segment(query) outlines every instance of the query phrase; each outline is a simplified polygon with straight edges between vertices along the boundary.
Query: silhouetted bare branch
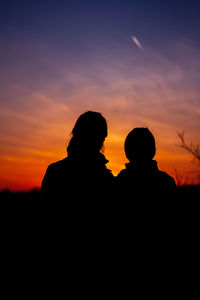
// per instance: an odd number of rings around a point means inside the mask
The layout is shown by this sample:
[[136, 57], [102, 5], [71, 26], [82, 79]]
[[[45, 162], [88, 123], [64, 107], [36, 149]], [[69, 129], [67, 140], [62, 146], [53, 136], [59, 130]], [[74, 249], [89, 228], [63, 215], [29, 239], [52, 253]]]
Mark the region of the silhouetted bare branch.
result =
[[189, 152], [192, 156], [193, 157], [193, 161], [199, 168], [200, 166], [200, 145], [198, 144], [194, 145], [192, 142], [188, 145], [185, 141], [185, 136], [184, 138], [185, 131], [181, 131], [183, 132], [177, 132], [178, 135], [181, 141], [181, 144], [177, 145], [180, 147], [184, 149]]

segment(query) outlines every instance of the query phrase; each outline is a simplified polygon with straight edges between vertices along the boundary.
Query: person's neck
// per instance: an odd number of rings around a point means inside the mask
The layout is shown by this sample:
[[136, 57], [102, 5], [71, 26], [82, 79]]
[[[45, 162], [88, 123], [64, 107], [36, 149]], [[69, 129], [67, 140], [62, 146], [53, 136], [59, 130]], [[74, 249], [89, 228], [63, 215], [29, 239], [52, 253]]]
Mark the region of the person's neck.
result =
[[154, 167], [157, 167], [157, 162], [155, 160], [149, 159], [151, 160], [134, 160], [130, 161], [127, 165], [131, 166], [129, 167], [134, 167], [140, 169], [146, 169]]

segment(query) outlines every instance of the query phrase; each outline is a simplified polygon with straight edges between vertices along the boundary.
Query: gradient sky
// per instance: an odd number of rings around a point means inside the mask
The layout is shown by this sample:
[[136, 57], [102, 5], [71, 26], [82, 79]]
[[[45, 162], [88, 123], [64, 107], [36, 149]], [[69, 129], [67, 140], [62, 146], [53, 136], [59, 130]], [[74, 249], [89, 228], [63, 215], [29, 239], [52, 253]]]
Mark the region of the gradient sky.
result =
[[177, 131], [185, 130], [186, 141], [200, 143], [200, 1], [156, 1], [152, 0], [128, 1], [106, 0], [94, 1], [42, 1], [18, 1], [1, 2], [0, 17], [0, 152], [0, 189], [24, 190], [39, 186], [48, 164], [66, 156], [66, 146], [70, 138], [70, 133], [78, 116], [89, 109], [101, 112], [108, 121], [109, 134], [105, 144], [105, 154], [109, 161], [108, 167], [116, 174], [123, 168], [126, 161], [123, 149], [124, 140], [129, 131], [136, 127], [148, 127], [155, 136], [157, 144], [156, 159], [160, 168], [173, 176], [175, 168], [189, 182], [196, 182], [195, 166], [191, 164], [192, 157], [186, 152], [178, 147], [179, 141]]

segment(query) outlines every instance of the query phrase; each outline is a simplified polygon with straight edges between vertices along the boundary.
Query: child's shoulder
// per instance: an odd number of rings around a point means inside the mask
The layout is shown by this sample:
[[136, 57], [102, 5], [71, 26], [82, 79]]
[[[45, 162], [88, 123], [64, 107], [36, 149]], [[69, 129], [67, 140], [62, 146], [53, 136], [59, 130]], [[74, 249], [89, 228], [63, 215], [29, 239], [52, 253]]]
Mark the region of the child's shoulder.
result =
[[162, 182], [163, 181], [169, 184], [169, 185], [173, 185], [176, 186], [174, 178], [167, 173], [163, 171], [159, 170], [158, 169], [158, 173], [161, 180], [162, 178]]
[[115, 178], [116, 178], [117, 181], [121, 180], [126, 179], [126, 178], [128, 174], [126, 169], [122, 169]]

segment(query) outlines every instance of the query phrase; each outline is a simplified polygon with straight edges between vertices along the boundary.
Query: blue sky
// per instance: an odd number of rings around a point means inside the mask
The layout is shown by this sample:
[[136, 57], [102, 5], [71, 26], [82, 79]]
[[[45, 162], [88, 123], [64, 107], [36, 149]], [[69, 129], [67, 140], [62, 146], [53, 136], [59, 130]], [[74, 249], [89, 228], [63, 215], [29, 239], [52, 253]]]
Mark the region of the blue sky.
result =
[[84, 50], [90, 52], [97, 46], [96, 43], [105, 43], [104, 46], [108, 49], [114, 43], [125, 42], [133, 33], [152, 46], [161, 44], [167, 40], [177, 39], [192, 40], [199, 45], [200, 38], [199, 35], [199, 15], [200, 5], [199, 1], [180, 1], [176, 0], [172, 1], [157, 1], [153, 0], [129, 1], [94, 1], [50, 1], [38, 0], [32, 1], [22, 1], [4, 1], [1, 5], [0, 19], [2, 39], [8, 42], [15, 39], [23, 41], [35, 41], [47, 43], [51, 46], [53, 50], [67, 47], [68, 52], [75, 51], [76, 55]]

